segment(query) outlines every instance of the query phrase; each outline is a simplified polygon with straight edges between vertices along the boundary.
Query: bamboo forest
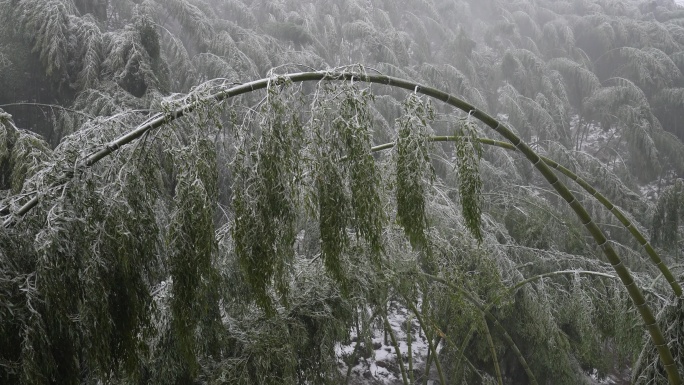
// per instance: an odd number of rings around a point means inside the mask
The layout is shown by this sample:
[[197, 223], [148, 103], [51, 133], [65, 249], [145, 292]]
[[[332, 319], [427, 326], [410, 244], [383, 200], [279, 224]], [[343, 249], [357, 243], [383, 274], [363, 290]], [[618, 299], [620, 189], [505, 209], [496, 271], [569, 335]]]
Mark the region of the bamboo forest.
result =
[[684, 1], [663, 0], [0, 0], [0, 384], [100, 384], [499, 385], [684, 384]]

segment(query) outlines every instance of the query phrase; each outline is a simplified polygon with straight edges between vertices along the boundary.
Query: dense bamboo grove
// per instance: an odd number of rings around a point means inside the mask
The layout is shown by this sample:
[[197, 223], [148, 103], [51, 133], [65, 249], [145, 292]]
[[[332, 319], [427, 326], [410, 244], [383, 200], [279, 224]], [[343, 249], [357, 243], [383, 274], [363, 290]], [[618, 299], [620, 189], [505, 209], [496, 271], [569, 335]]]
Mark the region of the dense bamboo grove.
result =
[[[684, 322], [681, 293], [684, 217], [684, 11], [672, 1], [548, 0], [497, 1], [415, 0], [332, 1], [262, 0], [0, 0], [0, 291], [0, 384], [320, 384], [359, 383], [351, 367], [373, 359], [372, 335], [384, 332], [396, 355], [396, 383], [580, 384], [628, 370], [633, 384], [679, 384], [684, 373]], [[402, 348], [390, 316], [397, 306], [411, 314], [428, 346], [427, 369]], [[340, 354], [339, 346], [352, 344], [352, 354]]]

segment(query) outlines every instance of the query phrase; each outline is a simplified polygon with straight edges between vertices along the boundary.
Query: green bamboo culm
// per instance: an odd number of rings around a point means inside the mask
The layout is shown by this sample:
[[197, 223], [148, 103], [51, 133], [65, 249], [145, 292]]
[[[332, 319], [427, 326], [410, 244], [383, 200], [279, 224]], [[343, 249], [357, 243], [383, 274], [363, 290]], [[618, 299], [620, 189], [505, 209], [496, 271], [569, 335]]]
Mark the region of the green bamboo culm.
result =
[[[129, 143], [139, 138], [151, 129], [159, 127], [192, 111], [201, 105], [214, 101], [218, 101], [268, 87], [272, 83], [315, 81], [359, 81], [382, 84], [404, 89], [429, 96], [464, 111], [500, 134], [516, 147], [534, 166], [573, 210], [581, 222], [585, 226], [617, 273], [639, 313], [656, 347], [671, 385], [678, 385], [682, 383], [678, 368], [652, 312], [630, 273], [601, 230], [591, 218], [586, 210], [550, 168], [533, 150], [508, 128], [492, 117], [468, 103], [448, 93], [410, 81], [390, 76], [341, 71], [318, 71], [297, 73], [257, 80], [219, 91], [203, 99], [186, 104], [172, 111], [158, 114], [126, 134], [108, 143], [76, 165], [75, 170], [83, 170], [116, 151], [121, 146]], [[17, 217], [23, 215], [37, 205], [42, 196], [37, 190], [30, 199], [4, 221], [4, 226], [13, 226]], [[268, 278], [270, 274], [262, 274], [256, 271], [255, 263], [262, 260], [250, 248], [244, 233], [234, 233], [237, 245], [238, 236], [242, 237], [242, 255], [252, 259], [253, 264], [247, 264], [257, 276]], [[76, 172], [70, 171], [63, 174], [52, 186], [57, 186], [74, 177]], [[258, 283], [265, 283], [265, 279], [260, 279]]]
[[485, 333], [488, 345], [489, 345], [491, 356], [492, 354], [492, 359], [494, 366], [498, 385], [503, 385], [503, 381], [500, 367], [498, 357], [497, 358], [496, 348], [493, 342], [489, 327], [485, 318], [484, 320], [483, 318], [481, 327]]
[[[663, 368], [660, 362], [654, 364], [655, 358], [658, 354], [657, 346], [651, 341], [647, 341], [644, 346], [634, 366], [632, 373], [632, 383], [636, 385], [644, 385], [666, 381], [663, 374]], [[682, 341], [684, 338], [684, 299], [678, 298], [666, 306], [658, 315], [658, 323], [665, 328], [666, 337], [671, 341]], [[681, 361], [684, 356], [684, 346], [681, 344], [677, 344], [673, 347], [675, 356]]]

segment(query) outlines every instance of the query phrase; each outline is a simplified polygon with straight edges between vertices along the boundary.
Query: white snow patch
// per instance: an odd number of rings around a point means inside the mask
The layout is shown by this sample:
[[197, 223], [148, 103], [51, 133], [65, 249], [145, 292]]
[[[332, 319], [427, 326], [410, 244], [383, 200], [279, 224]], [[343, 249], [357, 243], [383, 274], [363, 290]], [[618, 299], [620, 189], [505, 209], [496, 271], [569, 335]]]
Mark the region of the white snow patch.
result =
[[[384, 339], [384, 331], [380, 329], [373, 330], [372, 343], [374, 348], [373, 353], [368, 359], [360, 358], [358, 363], [352, 369], [350, 374], [354, 377], [363, 377], [374, 380], [387, 385], [392, 385], [400, 382], [401, 376], [396, 351], [388, 335], [386, 345]], [[396, 303], [389, 303], [388, 321], [397, 340], [406, 371], [408, 371], [408, 355], [407, 328], [408, 310]], [[413, 369], [423, 371], [429, 347], [425, 336], [421, 331], [416, 318], [412, 317], [409, 333], [411, 337], [411, 346]], [[346, 374], [348, 368], [343, 360], [353, 354], [356, 341], [348, 345], [342, 345], [338, 344], [335, 348], [342, 373]], [[352, 340], [355, 340], [356, 334], [354, 330], [351, 331]]]

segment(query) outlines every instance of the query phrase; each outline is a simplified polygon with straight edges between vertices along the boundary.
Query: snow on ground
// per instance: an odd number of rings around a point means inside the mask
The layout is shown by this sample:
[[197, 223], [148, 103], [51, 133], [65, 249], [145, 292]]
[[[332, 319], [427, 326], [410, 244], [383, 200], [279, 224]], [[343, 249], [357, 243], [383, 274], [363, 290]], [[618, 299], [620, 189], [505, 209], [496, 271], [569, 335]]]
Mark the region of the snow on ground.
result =
[[627, 385], [631, 383], [631, 377], [629, 368], [625, 368], [620, 372], [607, 375], [605, 378], [601, 379], [598, 378], [598, 373], [596, 369], [594, 369], [593, 373], [589, 374], [589, 379], [593, 385]]
[[[356, 378], [362, 383], [393, 385], [403, 383], [397, 359], [397, 354], [389, 336], [386, 344], [383, 330], [379, 328], [373, 330], [372, 347], [372, 354], [367, 358], [359, 357], [358, 362], [352, 368], [351, 375], [352, 379]], [[412, 359], [414, 372], [424, 372], [425, 362], [428, 351], [427, 341], [424, 334], [420, 332], [420, 328], [416, 319], [412, 316], [410, 331], [407, 325], [409, 314], [406, 308], [399, 306], [395, 303], [389, 303], [388, 320], [397, 339], [399, 347], [406, 370], [408, 371], [408, 345], [407, 336], [411, 335], [411, 343]], [[346, 376], [348, 368], [344, 361], [353, 354], [356, 343], [355, 331], [352, 331], [352, 344], [336, 346], [336, 350], [341, 373]]]
[[[580, 128], [582, 131], [580, 139], [577, 150], [585, 152], [596, 157], [604, 162], [615, 157], [615, 153], [609, 146], [618, 142], [620, 138], [616, 128], [605, 130], [598, 124], [583, 122]], [[575, 115], [571, 118], [570, 125], [574, 140], [577, 134], [576, 130], [579, 123], [579, 117]]]
[[658, 181], [657, 180], [653, 182], [648, 184], [639, 186], [640, 192], [642, 197], [644, 197], [654, 202], [657, 200], [659, 191], [660, 189], [658, 185]]
[[[356, 364], [352, 368], [349, 384], [354, 385], [399, 385], [403, 384], [396, 353], [388, 335], [386, 344], [384, 340], [384, 332], [382, 328], [374, 328], [372, 342], [372, 353], [363, 359], [360, 353]], [[408, 372], [407, 320], [410, 315], [406, 308], [392, 302], [389, 306], [388, 320], [397, 339], [405, 367]], [[428, 347], [425, 337], [420, 331], [418, 323], [412, 318], [410, 332], [414, 374], [418, 377], [418, 373], [424, 373]], [[587, 381], [594, 385], [618, 385], [629, 384], [630, 376], [629, 367], [619, 373], [612, 373], [603, 378], [599, 378], [597, 370], [587, 374]], [[355, 331], [351, 331], [352, 342], [347, 345], [336, 345], [336, 349], [340, 372], [345, 377], [348, 369], [345, 363], [354, 352], [356, 341]], [[436, 384], [438, 379], [433, 370], [427, 384]]]

